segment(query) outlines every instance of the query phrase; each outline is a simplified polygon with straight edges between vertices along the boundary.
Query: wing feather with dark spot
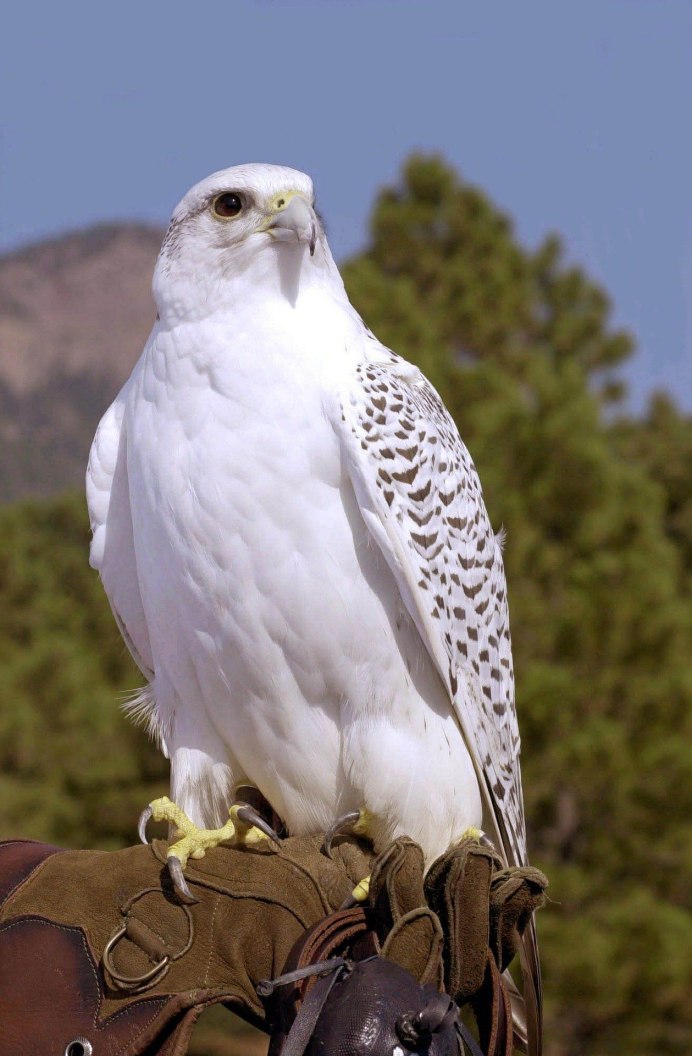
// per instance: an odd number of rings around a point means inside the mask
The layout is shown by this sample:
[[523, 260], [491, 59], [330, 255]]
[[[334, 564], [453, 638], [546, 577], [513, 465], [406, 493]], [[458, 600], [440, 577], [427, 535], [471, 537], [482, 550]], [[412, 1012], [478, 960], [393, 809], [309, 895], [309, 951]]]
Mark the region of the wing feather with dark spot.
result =
[[343, 394], [340, 421], [356, 493], [365, 519], [393, 571], [403, 599], [447, 687], [480, 778], [485, 799], [495, 823], [497, 840], [509, 863], [524, 864], [526, 857], [523, 809], [506, 584], [500, 544], [489, 522], [476, 469], [453, 421], [436, 391], [418, 370], [383, 348], [384, 361], [367, 360], [359, 365], [348, 392]]

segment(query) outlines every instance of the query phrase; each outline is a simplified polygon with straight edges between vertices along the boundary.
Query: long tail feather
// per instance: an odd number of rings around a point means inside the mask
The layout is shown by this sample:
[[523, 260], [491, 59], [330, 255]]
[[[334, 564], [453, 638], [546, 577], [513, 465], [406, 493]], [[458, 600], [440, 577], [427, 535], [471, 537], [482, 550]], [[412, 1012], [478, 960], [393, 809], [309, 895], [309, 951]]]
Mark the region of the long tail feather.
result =
[[522, 981], [527, 1049], [529, 1056], [542, 1056], [542, 983], [535, 921], [532, 919], [523, 936], [520, 949], [520, 957], [522, 972]]
[[511, 1003], [513, 1034], [513, 1041], [514, 1047], [525, 1053], [528, 1048], [528, 1036], [526, 1010], [524, 999], [509, 970], [507, 968], [503, 973], [503, 980], [509, 994]]

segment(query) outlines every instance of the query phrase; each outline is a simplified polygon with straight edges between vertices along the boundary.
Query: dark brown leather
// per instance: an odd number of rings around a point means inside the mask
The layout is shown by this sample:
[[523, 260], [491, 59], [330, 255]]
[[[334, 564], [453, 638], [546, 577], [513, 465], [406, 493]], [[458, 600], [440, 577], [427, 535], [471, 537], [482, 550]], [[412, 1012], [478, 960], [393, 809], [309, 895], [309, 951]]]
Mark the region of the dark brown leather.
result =
[[[282, 975], [346, 954], [356, 961], [379, 953], [379, 944], [375, 933], [369, 928], [365, 910], [361, 905], [337, 911], [311, 927], [300, 937], [291, 950], [280, 974]], [[317, 976], [309, 976], [292, 984], [278, 988], [267, 1001], [268, 1017], [272, 1025], [271, 1040], [268, 1056], [277, 1056], [282, 1050], [285, 1040], [303, 1001], [317, 980]]]
[[530, 929], [534, 912], [544, 904], [547, 878], [539, 869], [528, 866], [500, 870], [495, 872], [492, 879], [490, 894], [490, 945], [501, 971], [507, 967], [519, 949], [522, 939]]
[[[80, 1036], [88, 1037], [97, 1053], [103, 1046], [105, 1051], [126, 1052], [138, 1038], [143, 1040], [166, 1003], [166, 997], [146, 998], [101, 1020], [99, 1014], [103, 991], [103, 981], [81, 929], [57, 925], [39, 917], [16, 918], [0, 928], [0, 1049], [5, 1056], [63, 1056], [68, 1044]], [[28, 979], [31, 983], [34, 1005], [32, 1018], [26, 1016], [26, 989]]]
[[53, 855], [60, 852], [61, 848], [30, 840], [13, 840], [0, 843], [0, 907], [19, 887], [44, 860]]
[[481, 988], [472, 998], [471, 1005], [478, 1025], [480, 1045], [486, 1056], [513, 1056], [513, 1037], [511, 1003], [507, 989], [492, 953], [488, 949], [486, 967]]
[[[365, 910], [361, 905], [340, 910], [328, 916], [307, 930], [299, 939], [289, 954], [282, 974], [352, 952], [359, 939], [369, 937], [367, 952], [356, 953], [354, 959], [379, 953], [379, 945], [373, 932], [369, 931]], [[310, 977], [296, 984], [297, 1004], [302, 1000], [314, 982], [314, 977]]]

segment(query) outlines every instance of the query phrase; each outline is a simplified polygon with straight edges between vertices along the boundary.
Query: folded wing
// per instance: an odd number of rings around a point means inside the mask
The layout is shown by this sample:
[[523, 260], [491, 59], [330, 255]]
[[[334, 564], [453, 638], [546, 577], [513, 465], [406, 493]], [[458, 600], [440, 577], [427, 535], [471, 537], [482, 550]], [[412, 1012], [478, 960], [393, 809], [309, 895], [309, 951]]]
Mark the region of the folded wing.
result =
[[[446, 687], [478, 775], [487, 818], [497, 847], [510, 865], [526, 864], [525, 828], [506, 585], [500, 542], [490, 526], [476, 469], [452, 419], [436, 391], [417, 369], [387, 352], [385, 361], [361, 362], [342, 396], [338, 429], [363, 518], [388, 563], [403, 600]], [[529, 1053], [541, 1052], [541, 985], [535, 931], [532, 921], [521, 950], [524, 979], [525, 1027], [520, 1030], [521, 1013], [515, 1019], [518, 1033], [528, 1037]]]

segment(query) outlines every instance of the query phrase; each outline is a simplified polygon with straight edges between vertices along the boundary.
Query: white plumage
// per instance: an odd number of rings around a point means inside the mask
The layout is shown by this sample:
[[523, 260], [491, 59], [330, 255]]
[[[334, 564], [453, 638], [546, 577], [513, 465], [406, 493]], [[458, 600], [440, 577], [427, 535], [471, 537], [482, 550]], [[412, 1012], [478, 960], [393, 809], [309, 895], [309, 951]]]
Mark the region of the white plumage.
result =
[[[439, 397], [418, 370], [376, 342], [350, 305], [315, 213], [310, 179], [292, 169], [254, 164], [217, 173], [188, 192], [175, 213], [156, 268], [154, 287], [159, 317], [133, 374], [99, 425], [86, 478], [93, 533], [92, 556], [132, 654], [151, 684], [140, 702], [171, 761], [171, 796], [199, 825], [221, 825], [237, 783], [254, 782], [295, 834], [324, 830], [342, 811], [367, 807], [379, 842], [404, 832], [422, 844], [429, 862], [471, 826], [484, 826], [511, 863], [525, 860], [524, 831], [505, 581], [499, 544], [490, 527], [474, 465]], [[225, 193], [241, 203], [237, 215], [219, 217], [215, 203]]]

